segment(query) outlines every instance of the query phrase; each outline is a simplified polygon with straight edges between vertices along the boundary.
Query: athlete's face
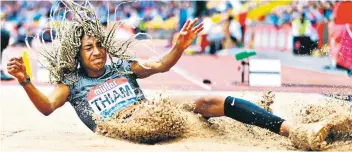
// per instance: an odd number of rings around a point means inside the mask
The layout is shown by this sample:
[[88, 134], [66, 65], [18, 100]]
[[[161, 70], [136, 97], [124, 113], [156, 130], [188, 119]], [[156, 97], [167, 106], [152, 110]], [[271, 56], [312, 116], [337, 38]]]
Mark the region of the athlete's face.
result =
[[90, 36], [84, 35], [81, 41], [81, 49], [80, 53], [82, 62], [81, 63], [83, 67], [87, 70], [92, 71], [98, 71], [103, 69], [107, 59], [106, 51], [104, 47], [103, 49], [101, 42], [98, 41], [94, 36]]

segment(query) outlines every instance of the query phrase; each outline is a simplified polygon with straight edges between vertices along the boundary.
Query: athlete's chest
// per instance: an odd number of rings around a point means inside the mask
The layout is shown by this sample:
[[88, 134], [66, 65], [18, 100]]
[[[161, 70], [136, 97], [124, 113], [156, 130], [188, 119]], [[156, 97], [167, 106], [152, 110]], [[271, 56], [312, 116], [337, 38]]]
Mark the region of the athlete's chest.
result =
[[139, 101], [144, 98], [144, 94], [139, 87], [136, 81], [132, 79], [128, 79], [128, 77], [122, 76], [118, 77], [105, 80], [101, 80], [93, 82], [85, 82], [85, 84], [81, 84], [76, 86], [75, 90], [82, 90], [73, 94], [74, 99], [72, 101], [75, 108], [85, 108], [79, 111], [89, 111], [94, 114], [105, 118], [110, 117], [116, 113], [124, 108], [129, 106]]
[[134, 90], [135, 89], [124, 76], [123, 78], [112, 79], [114, 80], [109, 80], [101, 84], [95, 86], [90, 89], [86, 97], [86, 101], [93, 110], [95, 114], [105, 117], [110, 117], [116, 113], [116, 112], [121, 110], [126, 107], [135, 103], [138, 101], [137, 96]]

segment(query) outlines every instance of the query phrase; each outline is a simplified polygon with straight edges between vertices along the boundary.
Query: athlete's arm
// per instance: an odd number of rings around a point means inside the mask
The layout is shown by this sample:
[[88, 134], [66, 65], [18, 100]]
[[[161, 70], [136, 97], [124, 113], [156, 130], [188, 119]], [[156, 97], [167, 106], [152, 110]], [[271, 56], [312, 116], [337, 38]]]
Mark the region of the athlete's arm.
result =
[[160, 59], [156, 59], [150, 60], [146, 62], [143, 65], [148, 68], [145, 68], [140, 65], [142, 63], [137, 63], [136, 61], [131, 64], [131, 71], [137, 75], [139, 79], [140, 78], [145, 78], [157, 73], [161, 73], [169, 71], [177, 62], [181, 56], [183, 52], [184, 51], [174, 45], [171, 50], [162, 56], [161, 57]]
[[185, 49], [187, 49], [191, 44], [195, 38], [197, 34], [201, 32], [203, 29], [203, 23], [200, 24], [193, 28], [192, 28], [196, 23], [199, 19], [196, 19], [191, 22], [190, 20], [187, 21], [181, 30], [178, 36], [176, 43], [171, 49], [170, 51], [163, 55], [158, 59], [148, 60], [148, 61], [144, 63], [144, 66], [149, 68], [145, 68], [139, 64], [142, 64], [140, 63], [134, 62], [131, 64], [131, 68], [132, 72], [136, 74], [139, 78], [143, 78], [147, 77], [156, 73], [160, 73], [169, 71], [177, 62], [180, 58]]
[[[23, 87], [31, 101], [40, 112], [46, 116], [50, 114], [56, 109], [62, 106], [66, 101], [70, 91], [68, 86], [63, 84], [58, 84], [58, 85], [51, 94], [51, 95], [47, 97], [47, 96], [38, 90], [33, 84], [29, 83], [28, 83], [23, 86]], [[8, 64], [7, 65], [7, 69], [9, 73], [10, 74], [17, 78], [18, 82], [25, 82], [27, 78], [27, 74], [26, 71], [25, 66], [21, 57], [19, 58], [11, 58]]]

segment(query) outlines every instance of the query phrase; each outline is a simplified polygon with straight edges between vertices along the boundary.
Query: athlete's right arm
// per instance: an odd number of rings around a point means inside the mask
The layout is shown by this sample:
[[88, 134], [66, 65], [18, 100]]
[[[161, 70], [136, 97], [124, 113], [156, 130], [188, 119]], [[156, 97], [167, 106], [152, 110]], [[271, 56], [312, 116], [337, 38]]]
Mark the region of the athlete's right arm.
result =
[[[58, 84], [54, 91], [48, 97], [37, 89], [33, 84], [29, 83], [23, 86], [24, 89], [32, 102], [39, 111], [46, 116], [50, 114], [56, 109], [62, 106], [67, 100], [70, 91], [68, 86], [64, 84]], [[17, 58], [16, 57], [10, 59], [8, 64], [7, 65], [7, 69], [9, 74], [13, 75], [20, 82], [22, 82], [26, 81], [27, 74], [26, 71], [25, 66], [21, 57]]]

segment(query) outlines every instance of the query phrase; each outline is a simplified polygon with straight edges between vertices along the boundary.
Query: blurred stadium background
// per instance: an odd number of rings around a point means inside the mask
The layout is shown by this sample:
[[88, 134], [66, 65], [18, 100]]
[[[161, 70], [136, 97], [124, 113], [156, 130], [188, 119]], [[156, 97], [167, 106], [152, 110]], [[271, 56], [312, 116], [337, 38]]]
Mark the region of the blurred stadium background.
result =
[[[151, 89], [159, 89], [163, 88], [224, 91], [247, 90], [267, 90], [328, 93], [351, 94], [352, 80], [348, 75], [352, 75], [352, 20], [349, 13], [352, 8], [352, 2], [342, 2], [325, 0], [317, 1], [272, 1], [268, 0], [238, 1], [227, 1], [223, 0], [211, 1], [135, 1], [126, 3], [119, 1], [90, 1], [101, 23], [108, 28], [111, 22], [124, 21], [123, 25], [117, 31], [119, 37], [124, 38], [140, 32], [146, 33], [152, 37], [157, 53], [161, 54], [169, 49], [174, 42], [174, 38], [187, 19], [200, 18], [199, 22], [204, 22], [205, 29], [197, 38], [191, 47], [185, 51], [185, 54], [172, 71], [140, 81], [142, 88]], [[1, 39], [2, 61], [1, 84], [6, 85], [12, 85], [17, 83], [6, 72], [6, 64], [8, 57], [21, 55], [28, 50], [25, 43], [27, 36], [29, 44], [35, 48], [35, 42], [29, 37], [40, 33], [44, 40], [50, 43], [48, 20], [51, 8], [59, 9], [65, 7], [56, 1], [1, 1]], [[40, 85], [44, 85], [45, 74], [35, 60], [29, 58], [31, 65], [31, 72], [35, 82]], [[142, 52], [136, 55], [142, 58], [146, 58], [156, 55], [149, 52]], [[54, 14], [54, 18], [59, 18], [64, 14], [60, 13]], [[86, 1], [77, 1], [84, 6]], [[269, 83], [262, 84], [265, 80]]]

